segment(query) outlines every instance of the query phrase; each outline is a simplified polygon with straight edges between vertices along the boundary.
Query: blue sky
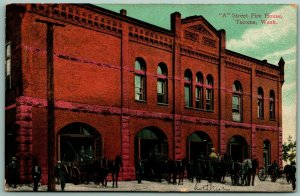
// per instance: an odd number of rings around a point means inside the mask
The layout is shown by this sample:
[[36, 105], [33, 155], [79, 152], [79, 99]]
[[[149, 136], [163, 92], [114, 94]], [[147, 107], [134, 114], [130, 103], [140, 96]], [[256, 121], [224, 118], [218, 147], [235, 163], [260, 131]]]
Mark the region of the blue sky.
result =
[[[285, 61], [285, 82], [283, 86], [283, 139], [285, 140], [290, 135], [295, 139], [296, 129], [296, 63], [297, 33], [297, 10], [295, 5], [279, 4], [274, 5], [266, 4], [239, 5], [233, 4], [222, 5], [194, 4], [112, 4], [96, 4], [99, 6], [117, 12], [121, 9], [126, 9], [128, 16], [159, 26], [170, 30], [170, 14], [176, 11], [180, 12], [183, 18], [194, 15], [202, 15], [217, 29], [226, 29], [227, 48], [229, 49], [261, 60], [266, 59], [271, 63], [277, 65], [281, 56]], [[265, 19], [266, 14], [279, 16], [279, 18], [274, 19], [277, 24], [262, 24], [261, 20]], [[256, 24], [239, 24], [235, 15], [248, 15], [244, 20], [256, 21]], [[238, 20], [243, 20], [240, 16]]]

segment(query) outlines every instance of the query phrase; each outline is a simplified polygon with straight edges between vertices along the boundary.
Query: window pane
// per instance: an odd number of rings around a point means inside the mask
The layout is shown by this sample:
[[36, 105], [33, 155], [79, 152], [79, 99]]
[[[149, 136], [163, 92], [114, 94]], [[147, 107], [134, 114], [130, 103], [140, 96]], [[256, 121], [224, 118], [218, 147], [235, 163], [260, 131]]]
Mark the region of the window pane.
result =
[[6, 47], [6, 57], [10, 57], [11, 55], [11, 46], [9, 43]]
[[161, 66], [158, 66], [157, 70], [157, 74], [158, 74], [162, 75], [163, 73]]
[[11, 74], [11, 59], [7, 59], [6, 62], [6, 76], [12, 75]]
[[190, 86], [185, 86], [185, 105], [188, 107], [192, 106], [191, 105], [190, 88]]
[[157, 81], [157, 93], [160, 94], [164, 94], [164, 82], [162, 81]]
[[135, 85], [136, 89], [137, 87], [141, 88], [141, 76], [137, 75], [135, 77]]
[[135, 61], [135, 70], [142, 70], [142, 67], [139, 61]]

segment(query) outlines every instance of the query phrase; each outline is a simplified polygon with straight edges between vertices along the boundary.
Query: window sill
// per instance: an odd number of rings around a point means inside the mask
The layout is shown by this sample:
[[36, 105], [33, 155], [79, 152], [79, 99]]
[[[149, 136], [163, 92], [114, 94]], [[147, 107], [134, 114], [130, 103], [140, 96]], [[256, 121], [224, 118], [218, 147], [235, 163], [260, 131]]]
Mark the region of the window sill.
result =
[[264, 118], [260, 117], [257, 118], [260, 120], [264, 120]]
[[276, 121], [276, 119], [269, 119], [269, 121]]
[[141, 103], [145, 103], [146, 105], [147, 101], [145, 100], [135, 100], [135, 102]]
[[190, 107], [185, 106], [185, 109], [193, 110], [197, 111], [208, 112], [212, 113], [215, 111], [213, 110], [209, 110], [201, 109]]
[[157, 103], [157, 105], [162, 106], [168, 106], [168, 103]]

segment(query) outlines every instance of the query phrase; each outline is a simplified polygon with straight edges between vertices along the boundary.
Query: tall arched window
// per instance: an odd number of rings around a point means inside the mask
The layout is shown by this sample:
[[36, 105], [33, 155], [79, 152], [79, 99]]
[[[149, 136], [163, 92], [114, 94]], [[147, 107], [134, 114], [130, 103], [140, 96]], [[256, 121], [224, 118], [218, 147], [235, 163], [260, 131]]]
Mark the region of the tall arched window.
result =
[[11, 54], [12, 56], [11, 51], [11, 42], [9, 42], [6, 44], [6, 48], [5, 55], [6, 59], [5, 76], [5, 90], [7, 90], [11, 89]]
[[242, 87], [240, 82], [239, 81], [235, 81], [233, 85], [232, 104], [232, 117], [233, 121], [241, 122], [242, 120]]
[[195, 97], [196, 104], [196, 108], [199, 109], [203, 109], [203, 76], [201, 72], [198, 72], [196, 75], [196, 90], [195, 94], [196, 98]]
[[146, 65], [145, 61], [141, 58], [137, 58], [135, 62], [135, 100], [146, 101]]
[[185, 101], [185, 106], [188, 107], [192, 107], [192, 73], [189, 69], [185, 71], [184, 78], [184, 85]]
[[264, 118], [264, 95], [263, 90], [260, 86], [258, 89], [258, 118]]
[[275, 94], [273, 90], [271, 90], [270, 93], [270, 101], [269, 99], [270, 103], [269, 102], [270, 106], [269, 104], [270, 110], [269, 108], [270, 115], [270, 119], [273, 120], [275, 119]]
[[160, 103], [167, 104], [168, 102], [168, 95], [167, 78], [167, 67], [164, 63], [160, 63], [158, 66], [157, 71], [157, 102]]
[[213, 77], [210, 75], [207, 76], [206, 85], [206, 110], [211, 111], [213, 110], [213, 98], [214, 100], [213, 95]]

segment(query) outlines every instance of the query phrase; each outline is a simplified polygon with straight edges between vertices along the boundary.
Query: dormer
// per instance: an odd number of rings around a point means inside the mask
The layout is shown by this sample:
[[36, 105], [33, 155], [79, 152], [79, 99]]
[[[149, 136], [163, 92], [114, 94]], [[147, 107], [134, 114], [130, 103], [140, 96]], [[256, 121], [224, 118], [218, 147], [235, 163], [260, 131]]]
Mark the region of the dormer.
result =
[[172, 14], [172, 25], [171, 29], [175, 34], [177, 38], [180, 37], [181, 45], [186, 46], [195, 50], [199, 50], [204, 51], [211, 53], [218, 54], [219, 52], [219, 44], [220, 36], [219, 38], [220, 33], [202, 16], [193, 16], [181, 19], [180, 17], [180, 13], [176, 12], [177, 13]]

